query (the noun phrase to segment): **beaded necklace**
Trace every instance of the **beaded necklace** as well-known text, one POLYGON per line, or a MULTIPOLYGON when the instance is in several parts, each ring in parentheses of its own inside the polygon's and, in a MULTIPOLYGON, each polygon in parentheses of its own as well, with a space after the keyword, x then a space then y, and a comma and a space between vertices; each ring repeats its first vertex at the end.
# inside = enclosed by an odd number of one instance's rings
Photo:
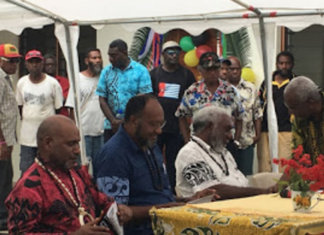
MULTIPOLYGON (((91 219, 93 222, 94 218, 87 212, 86 212, 85 208, 81 206, 81 201, 77 187, 76 182, 70 171, 70 169, 68 172, 70 177, 73 184, 73 187, 76 195, 76 199, 74 198, 69 190, 63 182, 58 177, 53 171, 45 167, 43 163, 37 158, 35 158, 35 162, 42 168, 43 168, 45 172, 46 172, 53 178, 57 185, 59 189, 60 189, 60 187, 65 191, 73 205, 77 208, 79 215, 79 221, 81 226, 85 224, 83 220, 87 217, 91 219)), ((64 193, 60 190, 60 191, 64 196, 64 193)))
POLYGON ((205 146, 202 146, 199 142, 192 138, 191 137, 191 141, 195 142, 211 159, 215 162, 226 176, 229 176, 229 172, 228 165, 225 159, 223 154, 221 152, 221 157, 223 161, 225 166, 225 171, 222 165, 218 162, 216 160, 209 152, 208 150, 203 147, 205 146))
POLYGON ((158 163, 156 158, 152 150, 148 149, 147 152, 144 152, 144 157, 148 166, 150 173, 151 176, 153 181, 154 187, 156 190, 161 191, 163 190, 163 187, 162 174, 158 166, 158 163), (149 158, 149 155, 152 155, 153 160, 153 164, 151 162, 149 158), (155 177, 155 168, 157 172, 157 177, 155 177), (152 165, 154 164, 154 166, 152 165))

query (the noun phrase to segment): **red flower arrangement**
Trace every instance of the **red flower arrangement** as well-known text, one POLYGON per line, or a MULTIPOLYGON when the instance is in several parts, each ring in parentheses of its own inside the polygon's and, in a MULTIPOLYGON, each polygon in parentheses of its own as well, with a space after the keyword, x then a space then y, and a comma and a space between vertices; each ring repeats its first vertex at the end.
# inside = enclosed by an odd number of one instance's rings
POLYGON ((324 156, 320 155, 312 159, 310 155, 305 153, 302 145, 300 145, 295 149, 293 151, 293 158, 289 160, 285 159, 273 159, 273 163, 280 165, 285 168, 284 172, 289 178, 289 182, 279 182, 279 185, 283 186, 284 185, 290 185, 291 190, 298 191, 306 192, 307 191, 311 191, 315 192, 319 190, 324 188, 324 156))

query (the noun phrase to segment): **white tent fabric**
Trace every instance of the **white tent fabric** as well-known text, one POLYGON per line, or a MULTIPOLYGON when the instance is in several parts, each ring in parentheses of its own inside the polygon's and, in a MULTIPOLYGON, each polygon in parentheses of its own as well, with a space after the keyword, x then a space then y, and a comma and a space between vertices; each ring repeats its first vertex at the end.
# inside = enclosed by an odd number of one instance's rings
MULTIPOLYGON (((297 31, 314 24, 324 25, 324 20, 321 14, 324 9, 324 0, 318 0, 299 1, 293 0, 199 0, 166 0, 162 1, 142 0, 81 0, 57 0, 53 1, 35 0, 0 0, 0 30, 8 30, 18 35, 26 27, 38 28, 56 21, 61 24, 56 24, 56 33, 64 54, 67 59, 71 84, 75 84, 74 82, 78 72, 76 43, 79 36, 78 30, 70 25, 77 24, 91 24, 95 25, 106 24, 119 24, 131 31, 144 27, 151 27, 156 31, 162 33, 175 28, 181 28, 194 35, 199 34, 209 28, 216 28, 225 33, 233 32, 245 26, 254 26, 254 32, 260 31, 255 25, 259 23, 255 13, 248 11, 258 8, 264 17, 266 28, 266 34, 264 40, 268 43, 267 48, 263 47, 263 53, 267 56, 265 66, 265 72, 274 65, 275 34, 277 26, 285 26, 297 31), (279 17, 269 17, 275 15, 279 17), (69 31, 69 35, 64 35, 69 31), (65 28, 69 27, 67 32, 65 28)), ((272 157, 277 157, 277 146, 276 135, 277 127, 273 105, 269 105, 269 120, 270 140, 273 140, 270 146, 272 157)), ((270 72, 264 76, 269 78, 270 72)), ((260 55, 262 52, 261 47, 259 46, 260 55)), ((260 45, 261 34, 258 41, 260 45)))

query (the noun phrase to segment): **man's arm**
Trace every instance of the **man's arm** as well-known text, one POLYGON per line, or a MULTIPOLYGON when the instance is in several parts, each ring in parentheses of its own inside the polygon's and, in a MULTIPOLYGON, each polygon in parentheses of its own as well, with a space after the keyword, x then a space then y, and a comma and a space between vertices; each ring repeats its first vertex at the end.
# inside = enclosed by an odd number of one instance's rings
POLYGON ((190 138, 190 131, 188 122, 186 117, 179 117, 179 125, 180 131, 183 137, 184 141, 185 144, 189 142, 190 138))
POLYGON ((253 144, 255 144, 260 140, 261 132, 261 123, 262 118, 257 118, 259 119, 254 120, 255 134, 255 136, 253 140, 253 144))
POLYGON ((241 136, 242 130, 242 123, 243 123, 241 119, 236 119, 235 122, 235 131, 234 140, 240 141, 239 140, 241 136))
POLYGON ((122 120, 116 119, 111 110, 109 106, 106 98, 104 97, 99 96, 99 100, 101 109, 105 116, 109 121, 111 124, 113 132, 117 132, 119 125, 124 121, 122 120))

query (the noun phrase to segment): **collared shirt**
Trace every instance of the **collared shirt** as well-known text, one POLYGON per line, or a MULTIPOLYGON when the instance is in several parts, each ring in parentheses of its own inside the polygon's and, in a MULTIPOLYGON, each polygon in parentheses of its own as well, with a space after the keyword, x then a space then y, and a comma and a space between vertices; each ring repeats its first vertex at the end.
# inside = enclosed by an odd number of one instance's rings
POLYGON ((255 130, 254 121, 262 117, 262 111, 259 98, 258 96, 258 92, 254 85, 251 83, 242 79, 241 79, 239 83, 236 87, 240 94, 241 100, 241 102, 245 110, 243 118, 242 131, 240 139, 241 147, 243 150, 253 144, 253 139, 255 136, 255 130))
MULTIPOLYGON (((150 76, 148 70, 142 65, 130 59, 130 62, 127 68, 123 71, 118 68, 109 65, 102 70, 97 87, 96 94, 107 99, 108 104, 115 117, 120 110, 124 115, 125 111, 126 105, 130 98, 139 94, 149 93, 152 92, 152 86, 150 76)), ((105 121, 105 129, 111 129, 111 124, 107 118, 105 121)))
POLYGON ((322 101, 323 108, 322 111, 322 115, 321 119, 317 121, 309 119, 302 119, 295 117, 292 123, 292 148, 294 149, 301 145, 302 145, 305 153, 310 154, 314 163, 317 156, 321 154, 324 155, 324 98, 324 94, 323 92, 322 101))
MULTIPOLYGON (((144 206, 174 202, 174 197, 171 190, 165 168, 163 164, 163 157, 158 147, 156 146, 152 148, 150 153, 144 152, 131 138, 121 125, 118 131, 104 146, 95 160, 94 165, 94 174, 98 185, 101 190, 108 195, 114 197, 118 203, 125 204, 132 206, 144 206), (157 190, 154 186, 161 183, 159 179, 162 179, 163 186, 163 190, 157 190), (150 163, 147 163, 146 156, 150 163), (150 164, 152 168, 150 172, 150 164)), ((125 235, 131 234, 133 235, 152 234, 152 230, 149 223, 141 225, 130 225, 125 227, 125 235)))
MULTIPOLYGON (((8 219, 8 226, 9 234, 68 234, 77 230, 81 227, 79 220, 79 214, 78 210, 60 184, 55 181, 52 176, 35 162, 24 174, 15 186, 6 201, 9 216, 8 219)), ((106 211, 110 206, 113 199, 109 198, 98 189, 91 177, 85 170, 79 169, 70 169, 71 174, 75 180, 80 198, 82 207, 94 218, 100 216, 101 210, 106 211)), ((76 195, 70 176, 67 172, 57 169, 50 168, 49 164, 44 163, 46 167, 51 169, 65 185, 75 199, 76 195)))
POLYGON ((214 94, 210 92, 204 82, 205 81, 200 81, 193 84, 186 90, 184 94, 180 105, 177 110, 175 114, 178 117, 190 117, 194 116, 197 111, 207 105, 213 105, 221 107, 227 109, 230 115, 231 115, 237 119, 242 119, 244 111, 243 107, 240 101, 240 97, 238 91, 230 84, 226 82, 219 79, 220 86, 216 90, 214 94))
POLYGON ((187 143, 180 151, 177 156, 175 164, 176 170, 176 181, 177 189, 183 197, 190 197, 202 190, 218 184, 224 184, 241 187, 248 187, 248 181, 244 175, 238 170, 236 163, 230 152, 224 149, 222 153, 217 153, 211 149, 209 145, 196 136, 192 136, 192 140, 187 143), (227 165, 229 174, 226 176, 226 166, 227 165))
POLYGON ((18 107, 15 95, 12 87, 12 83, 9 76, 0 68, 0 127, 4 136, 7 146, 13 146, 16 141, 16 132, 18 113, 18 107))

